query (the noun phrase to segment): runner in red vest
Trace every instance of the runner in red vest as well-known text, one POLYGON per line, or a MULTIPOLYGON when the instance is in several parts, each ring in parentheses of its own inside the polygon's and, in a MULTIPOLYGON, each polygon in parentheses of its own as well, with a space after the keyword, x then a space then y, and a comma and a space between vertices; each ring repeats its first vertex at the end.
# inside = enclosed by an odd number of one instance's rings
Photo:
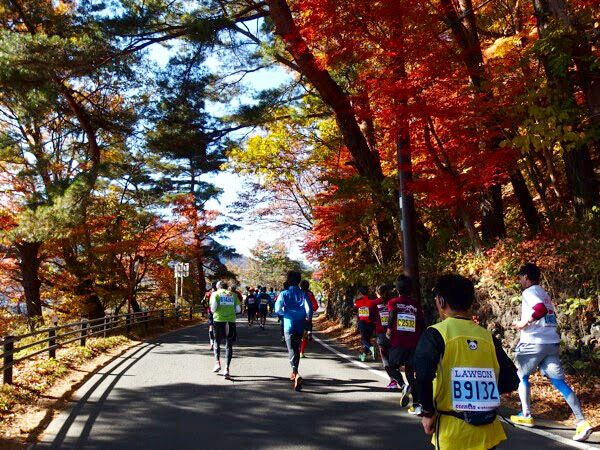
POLYGON ((401 407, 407 407, 409 400, 408 394, 412 391, 413 405, 409 412, 414 415, 419 412, 420 407, 415 388, 414 355, 416 347, 424 327, 424 317, 420 302, 411 297, 412 289, 412 279, 404 275, 400 275, 396 282, 396 288, 400 296, 388 302, 389 319, 390 323, 387 334, 390 340, 389 360, 390 374, 398 383, 402 390, 401 407), (407 383, 404 383, 400 368, 404 366, 407 383))
MULTIPOLYGON (((317 311, 319 306, 315 297, 312 291, 310 291, 310 285, 308 280, 302 280, 300 284, 300 288, 305 292, 312 306, 313 313, 317 311)), ((312 340, 312 321, 309 328, 310 329, 306 329, 301 342, 300 349, 300 357, 303 358, 305 357, 305 350, 308 344, 309 340, 312 340)))
POLYGON ((371 355, 373 360, 375 360, 375 348, 371 343, 372 336, 374 331, 374 324, 375 308, 374 301, 368 297, 368 288, 362 285, 358 290, 360 297, 355 300, 355 307, 357 312, 358 322, 358 328, 360 333, 363 352, 359 355, 360 361, 365 361, 369 352, 371 355))
POLYGON ((376 292, 377 298, 374 302, 376 310, 374 319, 375 323, 375 332, 377 345, 384 369, 390 378, 390 381, 387 387, 389 389, 395 389, 399 386, 396 380, 392 377, 389 365, 389 349, 390 343, 388 338, 386 335, 389 324, 389 311, 387 305, 392 296, 392 287, 384 284, 377 287, 376 292))

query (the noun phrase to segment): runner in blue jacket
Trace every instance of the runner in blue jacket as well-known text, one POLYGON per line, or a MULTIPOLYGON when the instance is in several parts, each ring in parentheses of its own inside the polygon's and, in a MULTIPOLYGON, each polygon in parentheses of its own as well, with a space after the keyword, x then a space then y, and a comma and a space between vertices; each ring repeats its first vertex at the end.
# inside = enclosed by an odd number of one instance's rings
POLYGON ((304 332, 311 322, 313 313, 311 304, 304 291, 299 288, 301 277, 301 273, 294 271, 289 271, 287 277, 287 281, 290 286, 287 290, 281 292, 275 304, 275 313, 283 318, 284 335, 289 354, 289 358, 292 369, 292 373, 290 379, 293 384, 293 388, 297 391, 301 390, 302 379, 298 374, 298 370, 300 358, 300 344, 304 332))

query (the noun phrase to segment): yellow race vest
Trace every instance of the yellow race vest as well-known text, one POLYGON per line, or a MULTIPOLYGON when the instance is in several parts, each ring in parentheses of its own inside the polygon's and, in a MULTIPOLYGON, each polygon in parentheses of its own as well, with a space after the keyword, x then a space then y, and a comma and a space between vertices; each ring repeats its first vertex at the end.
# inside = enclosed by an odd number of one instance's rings
MULTIPOLYGON (((499 366, 491 333, 469 320, 452 318, 448 318, 432 327, 439 331, 445 343, 445 350, 438 366, 433 386, 435 407, 439 411, 479 411, 488 410, 498 405, 500 398, 497 385, 499 366)), ((437 450, 488 450, 507 438, 498 417, 491 424, 475 426, 468 424, 461 419, 447 415, 440 415, 432 441, 437 450)))

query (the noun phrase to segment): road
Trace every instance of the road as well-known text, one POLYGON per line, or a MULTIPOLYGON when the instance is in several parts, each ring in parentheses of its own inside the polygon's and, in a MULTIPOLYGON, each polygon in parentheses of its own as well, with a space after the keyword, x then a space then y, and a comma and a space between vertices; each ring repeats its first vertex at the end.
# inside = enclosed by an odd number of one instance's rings
MULTIPOLYGON (((207 327, 201 325, 174 332, 135 347, 92 376, 77 392, 70 407, 52 422, 36 448, 139 449, 321 449, 433 449, 420 427, 420 421, 399 408, 397 392, 386 391, 384 380, 376 373, 360 367, 314 342, 309 345, 309 357, 301 361, 300 371, 306 382, 302 393, 290 389, 289 375, 290 371, 285 348, 280 342, 278 325, 271 318, 265 331, 238 321, 238 340, 232 365, 232 382, 211 372, 214 362, 207 341, 207 327)), ((570 447, 516 428, 505 426, 510 438, 500 449, 564 449, 570 447)))

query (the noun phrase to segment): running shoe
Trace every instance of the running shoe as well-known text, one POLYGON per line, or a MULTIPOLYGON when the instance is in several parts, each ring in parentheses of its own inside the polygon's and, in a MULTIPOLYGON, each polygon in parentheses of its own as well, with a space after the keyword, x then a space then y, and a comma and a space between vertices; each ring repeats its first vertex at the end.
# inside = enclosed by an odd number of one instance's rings
POLYGON ((361 353, 359 356, 360 361, 362 362, 366 361, 366 355, 365 353, 361 353))
POLYGON ((391 380, 387 386, 385 387, 388 389, 396 389, 397 387, 397 382, 395 380, 391 380))
POLYGON ((593 429, 591 425, 587 421, 583 421, 578 424, 576 428, 576 432, 572 439, 576 441, 583 442, 587 440, 591 436, 593 429))
POLYGON ((221 369, 221 364, 219 363, 217 363, 214 367, 212 371, 214 372, 212 373, 216 373, 220 371, 221 369))
POLYGON ((407 407, 409 403, 409 399, 410 387, 407 383, 403 385, 401 394, 400 403, 401 407, 407 407))
POLYGON ((422 409, 421 405, 416 404, 415 406, 414 404, 409 407, 407 412, 412 415, 416 415, 417 416, 421 414, 422 413, 422 409))
POLYGON ((300 392, 302 389, 302 377, 298 376, 296 376, 294 382, 294 389, 295 391, 300 392))
POLYGON ((531 415, 526 415, 528 416, 523 415, 523 413, 519 413, 518 415, 512 415, 510 416, 510 420, 512 423, 526 427, 534 427, 535 423, 534 424, 534 420, 531 415))
POLYGON ((305 356, 306 358, 305 353, 300 353, 300 358, 305 358, 305 356))
POLYGON ((230 378, 230 374, 229 369, 225 369, 222 373, 224 377, 224 378, 229 380, 230 378))
POLYGON ((373 346, 370 347, 370 351, 372 359, 372 360, 376 360, 376 358, 375 347, 373 346))

